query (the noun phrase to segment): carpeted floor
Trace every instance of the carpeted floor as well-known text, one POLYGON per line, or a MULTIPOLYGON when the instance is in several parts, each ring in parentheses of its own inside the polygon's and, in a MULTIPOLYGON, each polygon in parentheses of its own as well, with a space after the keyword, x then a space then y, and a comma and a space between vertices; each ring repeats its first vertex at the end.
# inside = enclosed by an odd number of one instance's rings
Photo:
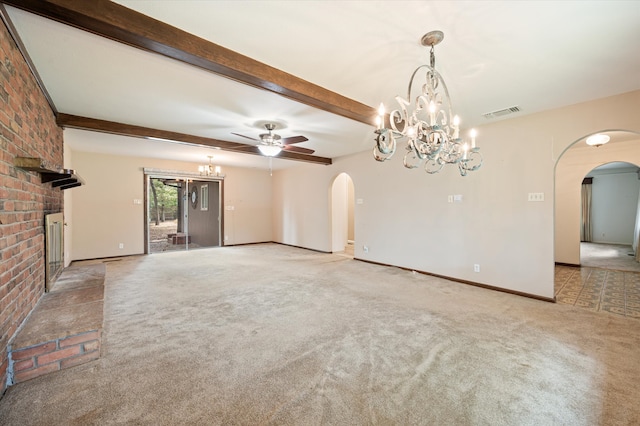
POLYGON ((640 329, 638 320, 515 296, 338 256, 271 244, 156 254, 107 263, 105 290, 105 324, 101 360, 24 382, 10 388, 0 402, 0 425, 90 424, 251 424, 305 425, 320 424, 593 425, 640 424, 640 329))

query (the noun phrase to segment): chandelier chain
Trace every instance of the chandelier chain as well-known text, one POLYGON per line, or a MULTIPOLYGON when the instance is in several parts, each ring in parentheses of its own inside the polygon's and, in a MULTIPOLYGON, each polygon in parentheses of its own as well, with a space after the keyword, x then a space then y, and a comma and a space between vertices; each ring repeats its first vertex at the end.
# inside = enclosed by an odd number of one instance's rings
POLYGON ((435 58, 434 45, 431 45, 430 52, 430 66, 435 69, 435 58))

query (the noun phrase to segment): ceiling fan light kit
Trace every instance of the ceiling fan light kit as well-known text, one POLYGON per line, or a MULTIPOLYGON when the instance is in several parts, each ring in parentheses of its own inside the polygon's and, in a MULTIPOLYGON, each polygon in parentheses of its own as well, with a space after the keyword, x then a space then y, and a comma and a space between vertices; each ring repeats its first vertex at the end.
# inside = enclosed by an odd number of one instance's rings
MULTIPOLYGON (((296 136, 284 138, 277 134, 273 133, 273 130, 276 129, 276 123, 266 122, 264 126, 268 132, 259 135, 259 139, 257 139, 237 133, 231 133, 260 143, 257 146, 260 152, 264 155, 270 157, 276 156, 283 150, 304 154, 313 154, 315 151, 311 149, 295 146, 293 145, 295 144, 308 141, 308 138, 301 136, 296 136)), ((254 149, 254 145, 246 145, 246 149, 254 149)))
POLYGON ((258 145, 258 148, 262 154, 266 156, 271 157, 278 155, 281 152, 282 148, 276 145, 258 145))
POLYGON ((421 37, 421 44, 430 48, 430 65, 420 65, 413 73, 409 82, 407 98, 395 96, 400 108, 392 111, 388 117, 389 127, 385 127, 386 115, 384 105, 380 105, 376 121, 377 127, 373 155, 376 160, 382 162, 390 159, 394 155, 398 142, 406 140, 406 152, 403 163, 406 168, 414 169, 424 162, 425 171, 431 174, 440 172, 445 164, 457 164, 461 175, 466 176, 467 172, 479 169, 484 160, 476 143, 476 133, 473 128, 469 133, 470 143, 462 140, 459 134, 460 118, 452 113, 452 106, 446 85, 442 77, 435 69, 435 61, 434 46, 443 41, 444 35, 441 31, 432 31, 421 37), (418 75, 424 78, 421 85, 422 91, 415 97, 415 103, 411 105, 411 95, 413 82, 418 75))

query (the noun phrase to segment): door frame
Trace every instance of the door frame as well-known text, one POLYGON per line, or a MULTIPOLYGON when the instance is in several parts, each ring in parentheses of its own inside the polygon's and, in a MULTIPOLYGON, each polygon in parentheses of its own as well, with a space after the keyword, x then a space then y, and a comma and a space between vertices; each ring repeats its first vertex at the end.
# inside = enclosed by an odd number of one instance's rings
POLYGON ((224 246, 224 239, 222 238, 224 226, 224 195, 224 176, 210 176, 202 175, 197 172, 189 172, 172 170, 149 168, 143 168, 144 186, 144 213, 143 217, 144 223, 144 253, 149 255, 150 251, 149 224, 148 226, 149 214, 149 205, 150 201, 149 193, 150 179, 183 179, 189 181, 195 180, 199 181, 218 182, 219 186, 218 203, 218 246, 224 246))

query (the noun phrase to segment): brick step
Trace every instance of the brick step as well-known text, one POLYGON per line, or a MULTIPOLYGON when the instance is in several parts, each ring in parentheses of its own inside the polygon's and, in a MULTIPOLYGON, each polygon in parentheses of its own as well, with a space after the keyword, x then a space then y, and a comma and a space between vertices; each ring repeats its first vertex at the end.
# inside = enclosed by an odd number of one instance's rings
POLYGON ((100 358, 101 338, 101 329, 65 337, 23 348, 12 350, 11 357, 13 364, 13 383, 18 383, 46 374, 85 363, 100 358))

